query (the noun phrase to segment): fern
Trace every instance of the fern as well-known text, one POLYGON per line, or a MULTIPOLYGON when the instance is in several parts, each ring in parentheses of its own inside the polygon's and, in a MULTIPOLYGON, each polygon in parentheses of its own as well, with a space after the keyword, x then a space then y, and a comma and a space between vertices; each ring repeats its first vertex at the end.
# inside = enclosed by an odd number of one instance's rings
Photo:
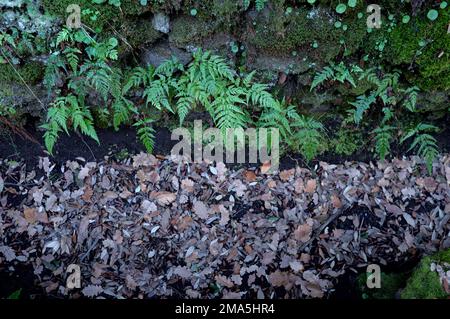
POLYGON ((304 156, 307 161, 310 161, 317 156, 320 152, 324 137, 323 135, 324 129, 323 125, 315 119, 306 117, 301 114, 298 119, 292 126, 297 130, 290 141, 291 147, 300 152, 304 156))
POLYGON ((409 88, 404 92, 406 96, 405 100, 403 104, 405 108, 411 112, 415 112, 416 110, 417 99, 419 91, 419 88, 415 86, 409 88))
POLYGON ((64 28, 57 34, 55 46, 58 47, 61 43, 66 42, 72 41, 73 37, 71 30, 68 29, 68 28, 64 28))
POLYGON ((154 146, 155 132, 153 128, 148 125, 154 121, 150 119, 144 119, 135 123, 134 126, 137 127, 137 134, 144 146, 145 146, 148 153, 152 153, 153 151, 154 146))
POLYGON ((151 105, 155 107, 159 110, 165 109, 173 113, 174 111, 169 100, 169 94, 170 88, 168 84, 164 79, 160 79, 152 82, 150 86, 144 91, 144 97, 146 97, 146 103, 151 105))
POLYGON ((433 162, 436 158, 438 156, 439 152, 436 139, 431 135, 426 132, 438 131, 438 127, 428 124, 420 123, 413 128, 407 131, 405 135, 401 138, 401 143, 403 143, 410 138, 415 137, 408 150, 409 151, 417 148, 417 154, 424 159, 429 173, 430 175, 432 172, 432 168, 433 162))
POLYGON ((256 0, 255 3, 256 10, 259 11, 263 10, 265 6, 268 1, 269 0, 256 0))
POLYGON ((79 60, 78 54, 79 54, 83 53, 78 49, 74 48, 68 48, 63 51, 63 53, 64 53, 69 65, 71 68, 73 72, 77 72, 77 69, 80 61, 79 60))
POLYGON ((375 150, 380 160, 385 160, 386 156, 390 153, 390 147, 392 139, 392 132, 395 128, 391 126, 386 125, 382 125, 384 126, 377 128, 372 132, 375 133, 375 150))
POLYGON ((355 109, 350 111, 350 114, 352 114, 355 123, 358 124, 362 121, 363 115, 370 107, 376 100, 376 98, 374 94, 372 94, 368 96, 364 95, 358 96, 357 100, 356 102, 352 102, 349 104, 355 107, 355 109))
POLYGON ((41 127, 46 130, 43 136, 45 145, 48 152, 52 155, 53 155, 53 150, 59 135, 59 133, 61 130, 57 123, 55 122, 48 122, 50 123, 46 123, 41 126, 41 127))
POLYGON ((328 66, 323 69, 322 71, 317 73, 314 78, 310 90, 312 91, 313 89, 327 81, 337 81, 341 83, 349 82, 353 87, 356 87, 356 83, 352 75, 353 74, 359 74, 364 72, 359 66, 353 65, 349 68, 342 62, 337 65, 332 63, 328 66))
POLYGON ((311 87, 311 91, 315 88, 320 85, 326 81, 333 79, 335 76, 335 74, 333 68, 329 66, 328 66, 324 68, 322 72, 317 73, 314 78, 311 87))

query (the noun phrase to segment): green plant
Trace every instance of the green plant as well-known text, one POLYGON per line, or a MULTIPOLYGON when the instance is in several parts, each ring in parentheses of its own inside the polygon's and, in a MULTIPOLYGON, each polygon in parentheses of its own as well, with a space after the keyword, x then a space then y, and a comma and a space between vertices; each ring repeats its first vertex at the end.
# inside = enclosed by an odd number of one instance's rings
POLYGON ((402 137, 401 142, 402 143, 409 139, 414 138, 412 142, 408 151, 413 149, 417 149, 418 155, 425 159, 426 164, 428 170, 431 175, 432 171, 432 166, 434 159, 438 156, 439 152, 436 139, 431 135, 426 132, 434 132, 438 130, 437 126, 427 124, 419 123, 413 128, 407 131, 405 135, 402 137))
POLYGON ((356 87, 356 84, 352 74, 359 74, 363 72, 363 71, 359 66, 353 65, 349 68, 342 62, 337 65, 332 63, 321 71, 316 74, 311 85, 311 91, 320 85, 327 81, 337 81, 341 83, 349 82, 353 87, 356 87))
POLYGON ((321 145, 323 145, 324 139, 324 128, 322 124, 313 118, 300 115, 297 119, 292 125, 293 127, 297 129, 289 141, 290 146, 296 151, 300 152, 304 156, 307 161, 311 160, 319 154, 324 149, 321 149, 321 145))
POLYGON ((8 299, 12 300, 16 300, 20 299, 22 292, 22 288, 19 289, 10 294, 7 298, 8 299))
MULTIPOLYGON (((161 65, 156 69, 150 67, 146 69, 139 67, 134 70, 126 86, 126 90, 143 86, 144 90, 143 96, 146 100, 146 107, 153 107, 160 110, 164 110, 178 114, 180 125, 183 124, 188 113, 199 106, 208 112, 216 126, 224 131, 228 128, 246 127, 254 123, 258 126, 265 127, 272 126, 280 128, 282 135, 286 136, 290 131, 289 122, 286 118, 287 109, 267 91, 268 86, 258 83, 252 83, 254 72, 244 77, 239 76, 226 64, 224 58, 199 50, 193 54, 193 61, 185 68, 175 59, 170 60, 161 65), (256 116, 251 118, 250 112, 256 116)), ((291 108, 289 114, 293 113, 291 108)))
POLYGON ((330 145, 336 154, 349 156, 355 153, 359 149, 361 148, 364 143, 363 139, 361 134, 356 131, 349 129, 341 128, 337 133, 335 138, 330 140, 330 145))
MULTIPOLYGON (((327 81, 337 81, 341 83, 349 82, 355 88, 364 83, 369 84, 369 92, 358 96, 356 100, 348 103, 352 107, 348 111, 348 117, 345 122, 353 122, 358 125, 364 120, 366 114, 375 109, 381 111, 382 117, 373 130, 375 145, 375 151, 378 157, 383 160, 391 153, 391 144, 396 137, 394 132, 401 132, 399 124, 399 118, 402 113, 413 115, 417 112, 416 107, 419 91, 418 87, 414 86, 408 87, 401 86, 399 80, 401 75, 399 71, 395 71, 391 73, 385 73, 380 69, 371 68, 364 71, 357 66, 346 67, 342 61, 338 66, 332 64, 326 67, 320 72, 316 74, 311 86, 311 90, 327 81), (351 74, 360 74, 356 81, 351 74)), ((404 142, 413 136, 417 136, 410 146, 410 150, 417 149, 417 154, 425 159, 429 172, 431 169, 433 160, 437 157, 438 151, 435 139, 430 135, 423 132, 430 131, 433 127, 426 124, 421 124, 415 128, 405 133, 400 133, 400 141, 404 142)), ((376 114, 372 117, 376 120, 376 114)))
POLYGON ((422 259, 410 278, 407 281, 406 287, 401 293, 401 299, 442 299, 449 298, 441 283, 438 273, 431 269, 431 263, 443 264, 444 263, 450 264, 450 250, 448 249, 431 256, 427 256, 422 259))
MULTIPOLYGON (((269 0, 255 0, 255 7, 257 11, 259 11, 263 10, 265 6, 268 1, 269 0)), ((243 6, 246 11, 250 6, 252 0, 243 0, 243 6)))
POLYGON ((44 82, 49 90, 57 89, 58 96, 47 112, 47 123, 42 126, 46 130, 44 138, 47 149, 51 153, 61 131, 69 133, 69 128, 79 131, 99 142, 94 126, 91 109, 94 107, 86 104, 87 96, 95 91, 104 103, 103 113, 112 114, 113 124, 116 129, 123 123, 129 119, 129 114, 134 108, 133 104, 124 96, 125 91, 121 83, 122 76, 119 70, 112 67, 110 63, 118 58, 117 49, 118 42, 114 37, 104 42, 98 42, 84 29, 75 30, 63 29, 57 36, 54 44, 57 49, 52 55, 46 71, 44 82))
POLYGON ((1 52, 0 59, 0 64, 4 64, 7 63, 8 56, 10 52, 8 45, 14 48, 16 47, 15 41, 13 37, 9 34, 5 32, 1 32, 0 35, 0 54, 1 52))

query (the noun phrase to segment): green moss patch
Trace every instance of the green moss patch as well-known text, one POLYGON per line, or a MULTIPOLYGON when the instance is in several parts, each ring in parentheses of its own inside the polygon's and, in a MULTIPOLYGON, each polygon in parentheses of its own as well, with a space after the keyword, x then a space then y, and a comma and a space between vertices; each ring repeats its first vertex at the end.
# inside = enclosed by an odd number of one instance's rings
POLYGON ((14 68, 8 64, 1 65, 0 70, 0 83, 20 83, 22 82, 21 78, 26 81, 26 83, 31 85, 35 84, 39 82, 43 79, 44 73, 44 65, 38 62, 32 61, 27 63, 22 66, 16 66, 14 70, 14 68))
POLYGON ((446 299, 448 296, 441 284, 438 274, 430 269, 432 261, 439 264, 445 262, 450 264, 450 249, 432 256, 424 257, 421 261, 411 277, 408 279, 406 287, 401 294, 401 299, 446 299))

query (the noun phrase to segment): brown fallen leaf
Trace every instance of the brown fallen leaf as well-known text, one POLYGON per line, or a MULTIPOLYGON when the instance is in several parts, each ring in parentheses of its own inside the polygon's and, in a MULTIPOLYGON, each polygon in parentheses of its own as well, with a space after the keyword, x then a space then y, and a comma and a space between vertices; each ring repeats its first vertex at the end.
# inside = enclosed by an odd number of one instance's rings
POLYGON ((248 170, 243 173, 244 177, 247 182, 252 182, 256 181, 257 177, 255 173, 252 171, 248 170))
POLYGON ((333 205, 333 207, 338 209, 341 208, 342 208, 342 203, 340 199, 337 195, 332 195, 331 197, 331 201, 333 205))
POLYGON ((295 171, 295 169, 292 169, 288 170, 283 170, 279 175, 281 180, 285 182, 289 181, 290 179, 294 177, 295 171))
POLYGON ((187 192, 191 192, 190 193, 194 191, 194 182, 190 179, 183 179, 181 183, 181 189, 187 192))
POLYGON ((201 218, 202 219, 208 219, 209 217, 209 209, 204 203, 200 201, 196 201, 195 203, 194 201, 193 209, 197 216, 201 218))
POLYGON ((27 222, 31 224, 35 223, 37 221, 36 214, 36 209, 34 208, 25 208, 24 211, 24 216, 27 222))
POLYGON ((45 224, 49 222, 47 213, 45 211, 41 212, 38 212, 36 208, 25 208, 24 211, 24 216, 27 222, 31 224, 38 222, 43 223, 45 224))
POLYGON ((81 291, 84 296, 89 297, 93 297, 97 296, 101 293, 103 292, 103 288, 101 286, 95 285, 88 285, 81 291))
POLYGON ((303 225, 299 225, 295 231, 294 230, 294 235, 295 239, 304 243, 308 241, 310 239, 312 232, 313 219, 308 219, 308 221, 304 224, 303 225))
POLYGON ((232 288, 234 285, 234 283, 229 279, 224 276, 220 275, 216 275, 215 277, 216 283, 217 283, 222 286, 224 286, 228 288, 232 288))
POLYGON ((305 191, 309 193, 314 193, 316 191, 317 183, 315 179, 310 179, 309 181, 308 179, 305 189, 305 191))
POLYGON ((156 200, 159 205, 165 206, 169 205, 175 201, 176 199, 176 194, 174 193, 169 192, 165 191, 160 191, 162 192, 152 192, 150 195, 152 198, 156 200))
POLYGON ((266 174, 271 168, 271 162, 264 162, 262 166, 261 164, 260 170, 262 174, 266 174))
POLYGON ((86 202, 90 202, 93 195, 93 191, 92 187, 88 185, 89 186, 86 186, 84 190, 84 194, 80 197, 86 202))

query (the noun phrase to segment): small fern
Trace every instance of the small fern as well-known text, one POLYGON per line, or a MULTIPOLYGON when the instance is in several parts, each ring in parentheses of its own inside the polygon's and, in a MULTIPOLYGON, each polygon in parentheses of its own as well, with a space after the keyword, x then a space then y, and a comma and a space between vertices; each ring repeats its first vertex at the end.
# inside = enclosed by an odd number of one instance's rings
POLYGON ((372 132, 375 134, 375 150, 377 155, 380 160, 385 160, 387 155, 390 154, 392 138, 393 140, 392 132, 395 128, 391 126, 385 125, 382 126, 377 128, 372 132))
POLYGON ((150 126, 148 125, 153 123, 153 120, 149 119, 144 119, 135 123, 134 125, 137 129, 137 134, 140 140, 146 148, 147 152, 151 153, 153 152, 155 135, 155 130, 150 126))
POLYGON ((417 150, 417 154, 424 159, 429 173, 430 175, 432 172, 432 168, 433 162, 439 154, 439 150, 438 148, 436 139, 431 135, 426 132, 433 132, 438 130, 437 126, 421 123, 413 128, 407 131, 406 134, 402 137, 401 142, 402 143, 411 138, 414 137, 414 139, 409 148, 408 151, 415 149, 417 150))
POLYGON ((324 133, 324 128, 322 124, 313 118, 307 117, 300 115, 297 120, 292 126, 296 131, 290 141, 291 147, 300 152, 304 156, 307 161, 311 161, 314 158, 320 153, 324 138, 323 131, 324 133))

